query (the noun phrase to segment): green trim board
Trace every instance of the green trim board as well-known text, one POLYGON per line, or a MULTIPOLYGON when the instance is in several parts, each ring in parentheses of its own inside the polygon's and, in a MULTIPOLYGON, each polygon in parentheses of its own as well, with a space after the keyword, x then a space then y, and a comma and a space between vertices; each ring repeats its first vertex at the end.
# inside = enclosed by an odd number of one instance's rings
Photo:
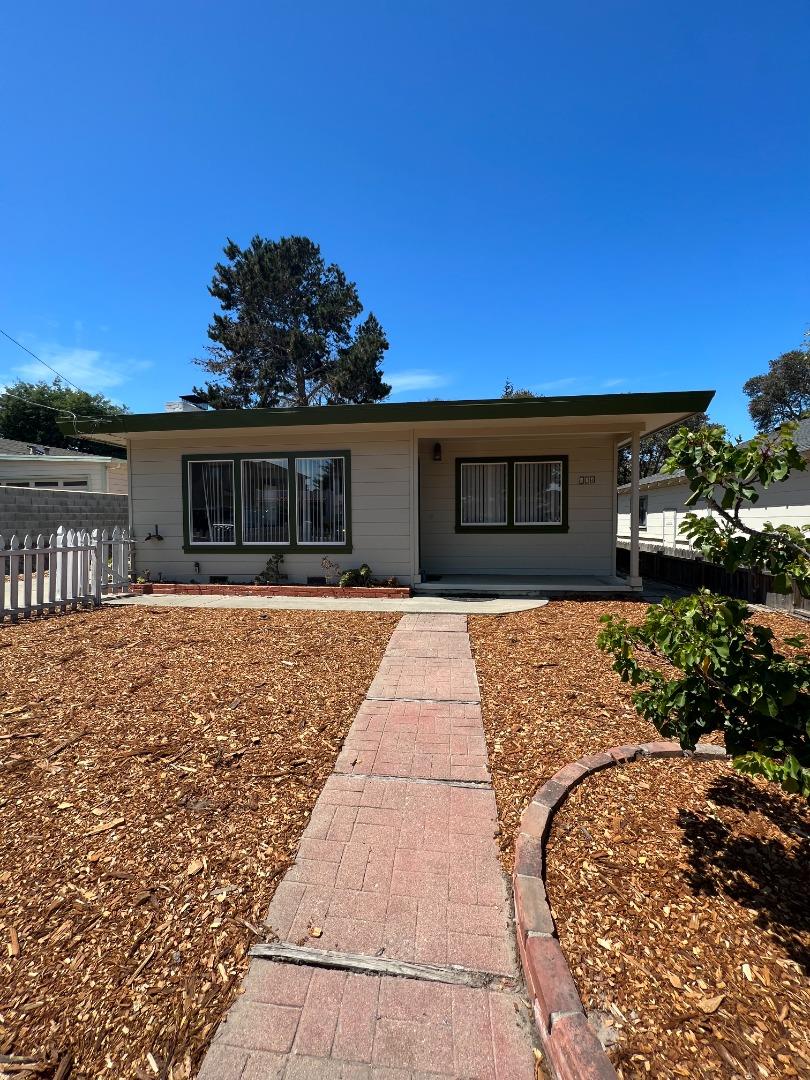
POLYGON ((569 491, 568 472, 568 455, 556 454, 552 455, 501 455, 482 457, 456 457, 455 462, 455 532, 462 534, 500 534, 567 533, 569 529, 568 507, 569 491), (516 524, 514 518, 514 467, 515 463, 558 462, 562 463, 562 477, 561 522, 552 524, 516 524), (488 464, 491 463, 507 463, 507 522, 501 525, 475 525, 463 524, 461 520, 461 482, 462 466, 466 464, 488 464))
POLYGON ((185 554, 252 554, 292 553, 326 554, 331 553, 348 554, 352 552, 351 475, 351 453, 347 450, 300 450, 292 452, 270 450, 262 452, 240 453, 202 453, 181 455, 182 483, 183 548, 185 554), (344 489, 346 542, 331 544, 319 543, 315 544, 299 543, 297 539, 297 499, 294 462, 296 458, 342 458, 344 462, 344 489), (246 460, 274 460, 285 459, 288 464, 288 497, 290 542, 281 544, 244 543, 242 539, 243 524, 242 515, 242 462, 246 460), (235 542, 231 544, 211 544, 192 542, 190 535, 189 505, 189 463, 200 462, 232 462, 234 481, 234 526, 235 542))
POLYGON ((125 414, 100 420, 88 419, 59 421, 60 429, 66 434, 91 436, 95 434, 125 435, 140 432, 207 430, 259 427, 283 427, 472 420, 497 420, 554 417, 581 417, 605 415, 676 414, 684 418, 697 412, 706 411, 715 393, 710 390, 594 395, 556 396, 514 400, 492 399, 315 406, 283 408, 125 414))

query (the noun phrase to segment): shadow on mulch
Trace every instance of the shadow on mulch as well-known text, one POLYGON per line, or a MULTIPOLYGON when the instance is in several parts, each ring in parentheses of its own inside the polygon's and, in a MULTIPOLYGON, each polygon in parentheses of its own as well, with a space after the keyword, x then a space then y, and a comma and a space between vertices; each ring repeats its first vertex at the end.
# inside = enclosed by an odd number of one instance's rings
POLYGON ((744 777, 728 776, 716 781, 706 794, 717 805, 734 809, 746 815, 762 814, 782 833, 791 838, 791 847, 772 837, 758 837, 748 832, 739 835, 711 814, 680 811, 678 817, 691 868, 686 879, 696 894, 713 895, 721 892, 749 910, 755 911, 757 926, 778 936, 788 954, 806 974, 810 973, 810 834, 797 824, 796 816, 783 798, 753 785, 744 777))

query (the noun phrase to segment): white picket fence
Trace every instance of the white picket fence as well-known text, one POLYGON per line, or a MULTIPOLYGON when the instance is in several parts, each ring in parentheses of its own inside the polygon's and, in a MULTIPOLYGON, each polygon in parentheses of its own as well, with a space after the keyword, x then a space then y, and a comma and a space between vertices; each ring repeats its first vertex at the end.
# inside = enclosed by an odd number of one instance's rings
POLYGON ((101 605, 102 597, 125 594, 129 591, 132 540, 127 529, 114 528, 110 534, 107 530, 76 530, 61 527, 49 537, 26 535, 21 543, 18 536, 12 535, 8 544, 0 533, 0 569, 4 587, 0 593, 0 622, 7 618, 14 622, 31 615, 101 605))

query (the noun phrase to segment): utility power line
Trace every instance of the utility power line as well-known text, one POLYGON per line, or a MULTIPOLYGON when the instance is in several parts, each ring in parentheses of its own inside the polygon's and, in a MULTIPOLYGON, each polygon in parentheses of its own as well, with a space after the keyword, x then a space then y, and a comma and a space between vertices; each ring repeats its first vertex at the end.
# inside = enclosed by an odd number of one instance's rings
POLYGON ((23 350, 73 388, 80 392, 85 393, 81 388, 61 374, 58 370, 43 360, 34 352, 22 344, 0 327, 0 333, 9 340, 23 350))

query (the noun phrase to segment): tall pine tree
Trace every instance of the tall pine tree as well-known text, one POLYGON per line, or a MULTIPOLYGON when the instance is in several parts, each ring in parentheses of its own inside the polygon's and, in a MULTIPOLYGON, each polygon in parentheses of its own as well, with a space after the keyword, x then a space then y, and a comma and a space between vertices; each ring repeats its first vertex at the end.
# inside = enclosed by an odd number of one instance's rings
POLYGON ((244 250, 230 239, 224 249, 226 262, 217 263, 209 292, 219 301, 223 314, 215 313, 207 331, 211 343, 205 356, 194 361, 216 378, 194 391, 219 408, 265 408, 281 406, 377 402, 389 395, 391 387, 382 380, 381 360, 389 345, 383 328, 373 314, 357 323, 363 309, 356 287, 336 264, 326 264, 316 243, 305 237, 283 237, 276 241, 256 236, 244 250))

